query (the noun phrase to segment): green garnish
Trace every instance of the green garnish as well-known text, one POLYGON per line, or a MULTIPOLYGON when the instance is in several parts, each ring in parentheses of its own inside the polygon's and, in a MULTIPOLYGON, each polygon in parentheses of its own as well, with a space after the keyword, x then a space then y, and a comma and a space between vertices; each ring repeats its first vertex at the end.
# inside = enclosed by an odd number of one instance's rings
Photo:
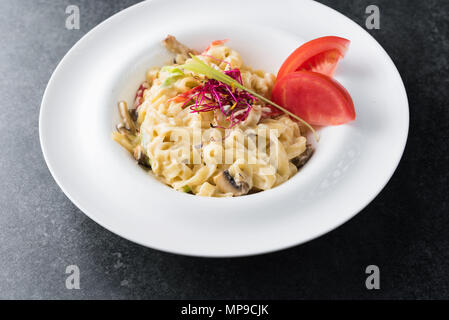
POLYGON ((169 73, 169 74, 162 84, 165 87, 169 86, 181 77, 184 76, 184 72, 180 69, 176 67, 170 66, 164 66, 161 70, 161 71, 169 73))
POLYGON ((191 188, 187 185, 186 184, 183 188, 183 191, 186 193, 191 193, 192 192, 191 188))
POLYGON ((210 79, 214 79, 230 86, 238 88, 247 92, 265 102, 273 106, 297 120, 301 122, 308 128, 312 131, 317 142, 319 139, 317 134, 313 127, 304 120, 289 111, 250 89, 247 88, 234 79, 220 71, 213 68, 209 66, 197 57, 190 53, 192 60, 188 63, 179 66, 179 68, 191 71, 192 72, 203 75, 210 79))

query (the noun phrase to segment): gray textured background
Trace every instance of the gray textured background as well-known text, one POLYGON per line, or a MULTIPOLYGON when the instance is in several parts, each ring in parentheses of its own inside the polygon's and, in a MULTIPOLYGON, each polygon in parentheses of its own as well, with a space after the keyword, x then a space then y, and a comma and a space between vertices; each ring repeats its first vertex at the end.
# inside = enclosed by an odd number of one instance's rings
POLYGON ((340 228, 310 243, 273 254, 237 259, 204 259, 172 255, 145 248, 118 237, 90 220, 67 199, 51 177, 41 154, 38 135, 38 117, 41 98, 48 80, 57 64, 72 45, 94 26, 113 14, 138 1, 75 0, 65 1, 35 0, 0 0, 0 99, 1 103, 0 124, 0 298, 64 299, 93 298, 307 298, 449 298, 448 132, 448 93, 449 1, 363 0, 321 1, 345 14, 360 24, 364 24, 366 5, 377 4, 381 9, 381 29, 370 32, 385 48, 398 66, 408 91, 411 113, 411 127, 409 141, 403 160, 391 181, 378 197, 358 216, 340 228), (364 289, 364 268, 369 264, 377 264, 381 269, 381 290, 375 292, 364 289), (70 4, 79 5, 81 10, 81 30, 70 31, 65 29, 65 7, 70 4), (66 290, 65 285, 65 266, 75 264, 81 268, 81 290, 66 290))

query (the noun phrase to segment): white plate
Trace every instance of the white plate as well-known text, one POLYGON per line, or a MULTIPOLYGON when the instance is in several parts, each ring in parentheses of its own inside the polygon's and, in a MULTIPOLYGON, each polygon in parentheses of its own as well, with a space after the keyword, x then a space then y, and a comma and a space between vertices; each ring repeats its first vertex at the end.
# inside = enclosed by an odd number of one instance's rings
POLYGON ((40 116, 40 137, 43 152, 51 173, 63 191, 81 210, 98 223, 120 236, 146 246, 180 254, 221 257, 264 253, 296 245, 317 237, 337 227, 358 213, 380 192, 392 175, 400 160, 407 138, 409 119, 407 96, 399 74, 391 60, 379 44, 359 26, 334 10, 313 1, 234 0, 205 2, 201 0, 179 1, 155 0, 138 4, 113 16, 89 32, 68 52, 55 71, 44 94, 40 116), (242 197, 221 199, 196 197, 172 190, 145 173, 120 146, 111 140, 110 134, 118 120, 116 101, 124 99, 131 103, 135 91, 148 67, 163 64, 169 57, 159 42, 168 34, 172 34, 188 45, 200 49, 205 47, 211 40, 229 38, 229 45, 240 51, 247 65, 275 72, 291 51, 307 40, 326 35, 342 36, 352 41, 349 52, 338 68, 336 77, 349 91, 355 101, 357 120, 347 126, 323 128, 317 151, 306 167, 289 181, 269 191, 242 197))

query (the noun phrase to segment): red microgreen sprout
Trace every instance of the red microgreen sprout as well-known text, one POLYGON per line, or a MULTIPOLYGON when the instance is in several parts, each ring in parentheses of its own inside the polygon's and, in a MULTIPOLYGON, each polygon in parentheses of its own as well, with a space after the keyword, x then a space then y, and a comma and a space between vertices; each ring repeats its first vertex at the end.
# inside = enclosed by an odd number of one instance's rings
MULTIPOLYGON (((210 112, 210 111, 219 110, 228 120, 230 124, 228 128, 212 125, 210 127, 218 127, 226 129, 230 129, 239 123, 246 120, 248 116, 253 104, 258 100, 248 92, 226 84, 215 79, 208 79, 201 85, 189 90, 189 95, 182 97, 186 99, 181 108, 187 107, 192 100, 196 101, 189 107, 191 113, 210 112)), ((241 84, 242 82, 241 74, 239 69, 234 68, 226 71, 224 73, 241 84)), ((229 63, 215 58, 214 59, 227 63, 229 63)), ((172 98, 176 101, 176 97, 172 98)))

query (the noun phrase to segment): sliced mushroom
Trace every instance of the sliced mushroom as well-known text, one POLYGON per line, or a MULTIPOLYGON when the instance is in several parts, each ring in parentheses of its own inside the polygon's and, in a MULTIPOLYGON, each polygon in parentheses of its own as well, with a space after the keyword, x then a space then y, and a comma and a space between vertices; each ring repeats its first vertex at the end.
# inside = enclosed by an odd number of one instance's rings
POLYGON ((123 123, 126 128, 131 134, 135 134, 136 132, 136 128, 134 123, 132 119, 128 109, 127 104, 125 101, 122 101, 118 103, 118 107, 120 115, 122 119, 123 123))
POLYGON ((129 134, 129 133, 124 124, 122 122, 120 123, 116 126, 117 131, 122 134, 126 135, 129 134))
POLYGON ((136 108, 133 109, 129 111, 131 118, 135 124, 136 121, 137 122, 138 117, 138 113, 136 108))
POLYGON ((176 56, 173 60, 174 64, 181 64, 185 62, 186 60, 190 58, 189 53, 196 55, 200 53, 195 50, 191 49, 179 42, 174 36, 168 35, 162 42, 165 47, 171 52, 176 54, 176 56))
POLYGON ((150 159, 149 158, 145 153, 142 146, 140 145, 138 145, 138 146, 134 148, 133 155, 136 160, 137 160, 138 164, 146 168, 151 169, 150 159))
POLYGON ((177 54, 180 54, 188 56, 189 53, 195 54, 199 53, 195 50, 191 49, 186 46, 178 41, 175 36, 169 35, 162 41, 162 42, 165 47, 170 51, 177 54))
POLYGON ((243 178, 241 174, 238 174, 238 177, 234 178, 227 169, 225 170, 213 179, 217 187, 223 192, 227 193, 231 193, 235 196, 239 196, 247 194, 249 191, 249 185, 243 178))
POLYGON ((308 161, 310 159, 314 152, 314 150, 310 144, 306 146, 306 150, 303 153, 296 157, 291 160, 294 165, 299 169, 303 167, 308 161))

